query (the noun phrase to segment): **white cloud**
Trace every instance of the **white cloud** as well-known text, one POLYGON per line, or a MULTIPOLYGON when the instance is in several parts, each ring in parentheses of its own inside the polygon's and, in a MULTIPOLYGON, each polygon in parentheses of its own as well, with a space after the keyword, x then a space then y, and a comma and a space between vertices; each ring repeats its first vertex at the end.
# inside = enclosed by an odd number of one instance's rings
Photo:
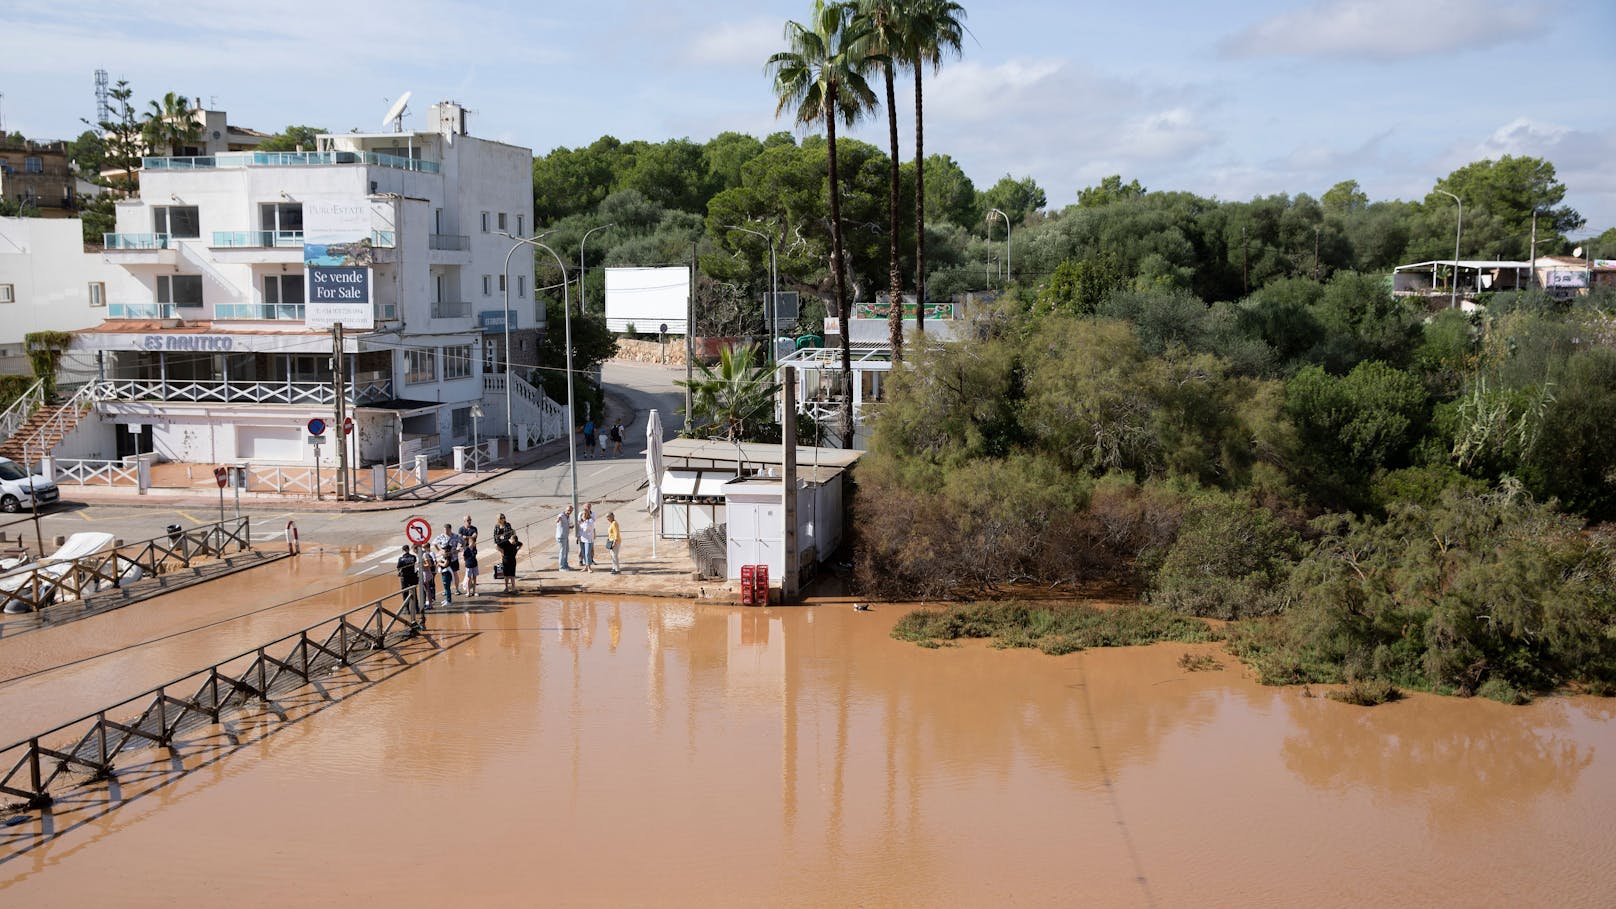
POLYGON ((1547 9, 1538 4, 1513 4, 1496 0, 1325 0, 1308 8, 1282 13, 1226 37, 1218 46, 1227 55, 1237 57, 1284 56, 1364 58, 1378 59, 1421 58, 1440 53, 1490 48, 1536 36, 1548 22, 1547 9))
POLYGON ((1444 174, 1464 164, 1481 159, 1496 159, 1505 155, 1540 157, 1555 165, 1557 179, 1567 187, 1566 203, 1581 212, 1595 233, 1616 225, 1616 172, 1611 169, 1610 162, 1616 159, 1616 130, 1592 131, 1521 117, 1504 124, 1479 141, 1462 142, 1452 147, 1443 157, 1444 174))
POLYGON ((782 22, 777 19, 755 19, 747 21, 727 23, 714 27, 705 27, 694 33, 689 42, 677 56, 680 62, 698 66, 755 66, 761 68, 771 54, 784 47, 782 22))

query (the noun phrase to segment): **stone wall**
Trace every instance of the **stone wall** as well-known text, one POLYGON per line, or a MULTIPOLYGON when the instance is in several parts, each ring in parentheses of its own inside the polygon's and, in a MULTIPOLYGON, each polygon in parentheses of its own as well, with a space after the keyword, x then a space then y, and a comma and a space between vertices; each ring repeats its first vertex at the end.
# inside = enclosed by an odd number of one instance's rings
POLYGON ((662 357, 664 345, 654 340, 647 341, 624 338, 618 338, 615 359, 633 362, 685 366, 685 339, 681 336, 669 336, 665 349, 666 359, 662 357))

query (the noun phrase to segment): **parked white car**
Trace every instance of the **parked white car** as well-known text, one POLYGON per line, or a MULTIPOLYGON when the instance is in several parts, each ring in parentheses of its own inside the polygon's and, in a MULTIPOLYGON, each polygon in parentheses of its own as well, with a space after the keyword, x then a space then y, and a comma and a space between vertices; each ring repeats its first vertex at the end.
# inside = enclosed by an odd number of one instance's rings
POLYGON ((60 492, 56 484, 37 474, 31 475, 20 465, 8 459, 0 458, 0 512, 14 513, 23 508, 32 509, 53 504, 59 500, 60 492))

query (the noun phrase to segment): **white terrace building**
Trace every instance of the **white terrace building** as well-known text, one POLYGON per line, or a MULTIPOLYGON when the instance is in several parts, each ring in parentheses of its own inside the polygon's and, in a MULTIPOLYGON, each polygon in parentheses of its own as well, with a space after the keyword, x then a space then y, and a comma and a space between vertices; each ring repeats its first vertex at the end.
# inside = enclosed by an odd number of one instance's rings
MULTIPOLYGON (((99 379, 84 396, 95 412, 60 444, 62 458, 110 458, 153 452, 162 460, 196 462, 313 463, 304 427, 315 416, 331 422, 334 403, 331 332, 305 328, 304 217, 337 207, 369 217, 374 329, 345 329, 344 349, 359 463, 370 464, 471 442, 474 404, 485 403, 481 436, 505 434, 505 362, 533 365, 544 312, 534 306, 531 247, 523 246, 510 259, 510 277, 502 273, 511 244, 498 231, 522 235, 532 225, 531 150, 469 136, 462 107, 446 101, 430 108, 428 131, 321 135, 318 149, 292 152, 233 151, 194 157, 144 159, 140 198, 118 203, 117 232, 107 235, 105 257, 130 277, 108 301, 106 322, 78 334, 73 353, 94 358, 99 379), (512 322, 510 358, 502 350, 507 280, 512 322)), ((558 408, 525 382, 513 377, 513 421, 539 436, 561 432, 558 408)), ((325 445, 321 461, 334 460, 333 446, 325 445)))

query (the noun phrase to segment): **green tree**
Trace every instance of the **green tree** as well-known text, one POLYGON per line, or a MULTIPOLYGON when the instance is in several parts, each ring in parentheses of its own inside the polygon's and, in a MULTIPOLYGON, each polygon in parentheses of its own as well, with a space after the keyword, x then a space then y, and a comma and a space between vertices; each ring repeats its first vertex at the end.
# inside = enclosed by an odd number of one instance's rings
POLYGON ((1013 225, 1019 227, 1030 214, 1044 207, 1047 202, 1047 196, 1030 175, 1019 180, 1007 174, 993 186, 981 193, 980 206, 984 211, 995 208, 1005 212, 1013 225))
POLYGON ((107 144, 102 135, 93 130, 86 130, 68 144, 68 157, 85 180, 97 181, 107 156, 107 144))
POLYGON ((181 155, 188 147, 200 143, 204 127, 194 117, 194 109, 188 97, 170 91, 159 100, 150 101, 142 127, 142 138, 148 150, 176 156, 181 155))
POLYGON ((1356 180, 1346 180, 1337 183, 1321 197, 1321 202, 1326 212, 1335 215, 1349 215, 1364 211, 1369 203, 1368 196, 1361 189, 1356 180))
MULTIPOLYGON (((964 23, 966 12, 960 4, 951 0, 915 0, 912 8, 909 49, 913 56, 909 62, 915 79, 915 162, 924 162, 924 106, 923 75, 927 66, 937 73, 946 57, 960 55, 966 30, 964 23)), ((921 305, 917 307, 917 330, 924 331, 924 305, 928 298, 926 292, 926 232, 925 221, 926 201, 925 185, 926 169, 923 165, 915 169, 916 255, 915 259, 917 300, 921 305)))
POLYGON ((329 131, 321 127, 302 125, 288 125, 285 129, 262 142, 256 148, 261 151, 293 151, 300 147, 311 151, 317 148, 318 136, 329 131))
POLYGON ((1359 364, 1344 377, 1333 377, 1317 366, 1308 366, 1287 383, 1285 411, 1297 428, 1298 444, 1295 460, 1297 479, 1326 504, 1365 505, 1368 478, 1378 469, 1405 466, 1409 451, 1422 433, 1429 409, 1429 399, 1418 378, 1382 363, 1370 361, 1359 364))
MULTIPOLYGON (((1464 201, 1464 225, 1461 254, 1466 257, 1524 259, 1529 252, 1535 214, 1539 247, 1562 243, 1566 234, 1584 225, 1584 219, 1571 207, 1562 205, 1567 188, 1557 180, 1554 164, 1541 158, 1505 155, 1498 159, 1472 162, 1437 181, 1435 189, 1454 193, 1464 201)), ((1435 190, 1425 198, 1425 206, 1435 216, 1422 222, 1422 249, 1447 249, 1442 258, 1451 255, 1454 215, 1453 201, 1435 190)))
POLYGON ((1147 191, 1136 178, 1126 184, 1122 183, 1120 175, 1113 175, 1104 178, 1097 186, 1081 189, 1078 193, 1078 205, 1085 207, 1099 207, 1119 202, 1133 201, 1142 198, 1147 191))
POLYGON ((694 425, 694 416, 704 419, 727 441, 763 441, 758 432, 774 426, 773 411, 774 397, 781 384, 772 380, 772 370, 756 364, 758 351, 749 344, 723 348, 717 365, 697 364, 695 377, 690 380, 678 380, 675 384, 690 390, 693 414, 686 414, 688 425, 694 425))
POLYGON ((836 128, 838 120, 851 127, 865 112, 873 108, 877 100, 863 75, 869 35, 854 19, 852 7, 814 0, 809 25, 789 20, 784 31, 788 49, 772 56, 768 61, 778 102, 776 114, 790 109, 795 121, 804 125, 824 123, 829 167, 832 250, 831 270, 835 279, 837 315, 842 321, 841 344, 844 397, 841 427, 844 447, 853 448, 852 379, 841 203, 837 154, 836 128))
POLYGON ((945 221, 962 228, 973 229, 981 223, 981 214, 977 206, 978 193, 972 182, 959 165, 949 155, 932 155, 925 160, 924 184, 928 187, 927 208, 923 221, 930 223, 945 221))
POLYGON ((1113 256, 1107 255, 1079 260, 1067 259, 1062 262, 1039 291, 1037 301, 1038 311, 1058 311, 1073 314, 1093 314, 1112 293, 1126 286, 1126 279, 1113 256))
POLYGON ((143 151, 142 126, 132 102, 133 91, 126 80, 120 79, 109 92, 112 118, 91 124, 101 129, 105 145, 104 166, 122 174, 121 177, 106 178, 96 177, 97 182, 124 193, 133 192, 137 186, 135 174, 140 168, 143 151))

